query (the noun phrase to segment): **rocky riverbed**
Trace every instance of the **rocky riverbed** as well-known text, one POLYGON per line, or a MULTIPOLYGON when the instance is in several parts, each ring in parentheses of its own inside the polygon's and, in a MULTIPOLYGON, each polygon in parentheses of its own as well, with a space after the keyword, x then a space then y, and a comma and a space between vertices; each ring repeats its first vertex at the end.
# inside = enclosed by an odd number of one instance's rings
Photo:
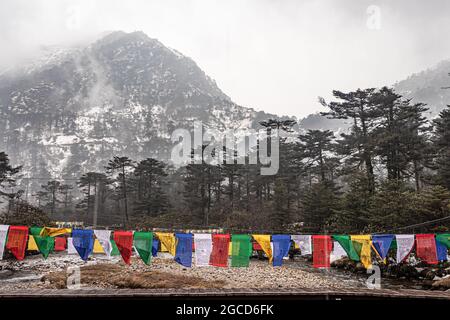
POLYGON ((67 266, 80 266, 82 286, 92 288, 236 288, 258 288, 275 289, 279 288, 330 289, 349 288, 359 284, 355 282, 343 282, 340 278, 335 278, 328 272, 311 272, 297 268, 298 261, 288 261, 281 267, 272 267, 267 260, 252 259, 249 268, 238 268, 198 267, 187 268, 180 265, 166 254, 153 258, 151 265, 147 266, 137 257, 133 257, 131 266, 125 265, 118 256, 108 259, 102 255, 94 255, 85 263, 77 255, 53 254, 46 261, 40 255, 28 256, 24 261, 6 260, 0 261, 0 290, 8 290, 34 288, 65 288, 67 281, 67 266))

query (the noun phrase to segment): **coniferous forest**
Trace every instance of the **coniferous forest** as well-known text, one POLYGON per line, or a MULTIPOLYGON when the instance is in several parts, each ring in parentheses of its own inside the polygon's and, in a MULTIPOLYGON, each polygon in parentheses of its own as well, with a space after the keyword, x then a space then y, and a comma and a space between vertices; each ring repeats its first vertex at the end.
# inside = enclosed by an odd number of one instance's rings
POLYGON ((0 153, 0 194, 8 200, 7 214, 3 219, 5 223, 47 224, 53 221, 81 221, 88 225, 110 226, 119 225, 150 227, 192 228, 223 227, 231 230, 252 231, 332 233, 389 232, 449 231, 450 225, 450 105, 442 111, 436 119, 426 119, 427 105, 403 98, 390 88, 384 87, 380 89, 371 88, 348 92, 334 91, 332 101, 319 100, 328 110, 321 115, 331 119, 344 119, 352 125, 345 132, 337 133, 326 130, 310 130, 299 133, 294 132, 292 120, 267 119, 260 124, 270 130, 277 128, 294 134, 295 139, 281 139, 280 144, 279 172, 274 176, 261 175, 258 165, 242 164, 191 164, 177 168, 152 158, 136 161, 124 155, 113 157, 102 172, 80 172, 80 179, 40 181, 41 189, 25 199, 26 190, 21 189, 21 163, 11 163, 5 151, 0 153))

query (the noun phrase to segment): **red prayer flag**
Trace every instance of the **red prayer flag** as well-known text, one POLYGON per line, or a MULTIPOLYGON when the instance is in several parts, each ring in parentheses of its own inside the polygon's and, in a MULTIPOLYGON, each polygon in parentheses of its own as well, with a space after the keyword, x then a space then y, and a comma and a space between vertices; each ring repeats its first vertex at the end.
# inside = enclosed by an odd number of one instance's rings
POLYGON ((330 256, 332 249, 332 243, 331 236, 325 235, 312 235, 313 249, 313 267, 318 268, 330 268, 330 256))
POLYGON ((9 226, 8 238, 6 248, 11 251, 14 256, 15 256, 17 260, 23 260, 25 256, 25 251, 27 246, 28 236, 28 227, 24 226, 9 226))
POLYGON ((130 231, 115 231, 114 234, 114 240, 121 255, 123 259, 126 264, 130 264, 131 263, 131 259, 133 242, 133 233, 130 231))
POLYGON ((438 264, 436 243, 434 234, 416 234, 416 253, 418 258, 425 262, 429 264, 438 264))
POLYGON ((55 237, 55 245, 54 250, 57 251, 65 251, 66 249, 67 240, 66 237, 55 237))
POLYGON ((212 250, 210 258, 210 265, 220 267, 228 267, 228 257, 229 251, 230 235, 228 234, 212 234, 212 250))

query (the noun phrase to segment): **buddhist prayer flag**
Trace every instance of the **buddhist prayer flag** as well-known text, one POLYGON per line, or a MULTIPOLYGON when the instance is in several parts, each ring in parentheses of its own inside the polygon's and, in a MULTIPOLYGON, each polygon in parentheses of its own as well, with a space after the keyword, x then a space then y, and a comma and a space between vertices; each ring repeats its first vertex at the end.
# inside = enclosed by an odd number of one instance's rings
POLYGON ((396 260, 398 264, 399 263, 403 262, 408 256, 412 250, 414 246, 415 239, 413 234, 407 234, 405 235, 395 235, 396 238, 397 250, 396 260))
POLYGON ((3 258, 4 250, 6 243, 7 236, 9 227, 9 225, 0 225, 0 260, 4 259, 3 258))
POLYGON ((434 234, 416 234, 416 253, 417 257, 428 264, 437 264, 438 262, 437 257, 436 242, 434 234))
POLYGON ((436 240, 436 245, 437 257, 438 261, 443 262, 441 261, 446 261, 448 260, 447 256, 448 250, 446 246, 442 243, 440 241, 436 240))
POLYGON ((68 254, 77 254, 77 250, 75 248, 73 244, 73 238, 71 237, 70 236, 67 240, 67 248, 68 254))
POLYGON ((211 254, 210 263, 212 266, 223 267, 228 267, 228 255, 230 238, 230 234, 214 234, 212 237, 212 250, 211 254))
POLYGON ((155 257, 157 256, 157 254, 159 246, 159 240, 153 238, 152 245, 152 256, 155 257))
POLYGON ((75 249, 80 256, 82 260, 87 261, 88 257, 92 253, 94 242, 93 234, 93 230, 74 229, 72 232, 72 242, 75 249))
POLYGON ((339 243, 343 248, 346 251, 347 255, 351 260, 356 261, 360 261, 360 258, 358 252, 356 251, 349 235, 333 235, 333 239, 339 242, 339 243))
POLYGON ((6 248, 11 251, 11 253, 15 256, 17 260, 23 260, 25 256, 25 251, 27 246, 28 234, 28 227, 24 226, 10 226, 8 234, 8 240, 7 238, 6 248))
POLYGON ((41 233, 44 228, 40 227, 30 227, 29 230, 29 234, 34 236, 38 236, 42 234, 41 233))
POLYGON ((105 253, 103 248, 98 240, 99 239, 95 239, 94 241, 93 252, 95 254, 103 254, 105 253))
POLYGON ((53 237, 47 236, 45 236, 35 235, 34 238, 37 245, 45 260, 47 258, 50 253, 54 250, 55 241, 53 237))
POLYGON ((325 235, 312 235, 313 251, 313 266, 317 268, 330 268, 330 256, 332 249, 332 243, 331 236, 325 235))
POLYGON ((120 255, 120 253, 116 244, 114 240, 111 240, 112 249, 111 256, 116 256, 120 255))
POLYGON ((57 228, 45 227, 41 229, 40 235, 45 236, 49 236, 54 237, 62 235, 71 233, 72 229, 68 228, 57 228))
POLYGON ((257 234, 253 235, 252 236, 257 243, 259 244, 266 255, 269 259, 270 264, 271 263, 273 258, 271 246, 271 236, 269 235, 255 235, 257 234))
POLYGON ((332 262, 340 259, 347 256, 347 254, 343 247, 342 247, 338 241, 334 240, 333 243, 333 249, 330 255, 330 262, 332 262))
POLYGON ((100 253, 103 252, 108 256, 106 257, 110 257, 113 249, 111 241, 111 231, 109 230, 94 230, 94 234, 98 241, 98 242, 102 249, 100 253))
POLYGON ((161 252, 168 252, 173 256, 177 255, 176 254, 176 241, 175 237, 173 233, 169 233, 155 232, 156 237, 157 236, 161 243, 161 252))
POLYGON ((231 265, 233 267, 249 267, 249 259, 252 252, 251 236, 247 235, 232 235, 231 239, 232 239, 231 247, 232 249, 232 253, 231 258, 232 256, 231 265))
POLYGON ((372 264, 371 251, 371 236, 369 235, 351 235, 351 240, 355 248, 355 242, 362 249, 358 250, 359 252, 360 260, 366 269, 371 268, 372 264))
POLYGON ((65 237, 55 237, 55 246, 54 250, 57 251, 64 251, 66 250, 66 246, 67 240, 65 237))
POLYGON ((126 264, 130 264, 131 262, 131 258, 133 247, 133 232, 129 231, 115 231, 114 234, 114 240, 121 255, 123 259, 126 264))
POLYGON ((312 248, 311 239, 311 235, 292 235, 291 238, 298 247, 300 250, 300 254, 303 255, 307 255, 312 254, 312 248))
POLYGON ((200 267, 201 266, 209 266, 210 259, 212 250, 212 235, 210 234, 194 234, 195 257, 195 262, 196 266, 200 267))
POLYGON ((283 257, 287 256, 289 252, 290 246, 290 242, 291 240, 290 235, 272 235, 273 251, 273 266, 280 266, 282 265, 283 257))
POLYGON ((391 246, 392 242, 394 239, 394 235, 386 234, 388 235, 372 235, 372 244, 375 251, 381 259, 385 259, 391 246))
POLYGON ((133 235, 134 241, 134 245, 139 255, 145 264, 149 265, 151 261, 152 254, 153 238, 153 234, 150 232, 140 232, 136 231, 133 235))
POLYGON ((37 245, 33 235, 29 235, 28 243, 27 248, 28 251, 39 251, 39 249, 37 245))
POLYGON ((192 244, 193 242, 191 233, 177 233, 175 235, 177 242, 176 246, 176 250, 175 261, 182 265, 186 267, 191 267, 192 263, 192 244))
POLYGON ((438 241, 447 247, 447 249, 450 249, 450 234, 440 234, 436 235, 436 240, 438 241))

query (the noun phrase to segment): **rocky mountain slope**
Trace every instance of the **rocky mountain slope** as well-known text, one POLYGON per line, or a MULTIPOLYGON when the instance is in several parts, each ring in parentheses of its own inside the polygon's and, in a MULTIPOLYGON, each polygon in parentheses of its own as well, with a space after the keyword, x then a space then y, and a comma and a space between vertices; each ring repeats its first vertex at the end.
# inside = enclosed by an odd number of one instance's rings
MULTIPOLYGON (((32 65, 2 74, 0 78, 0 150, 5 150, 10 156, 13 164, 23 164, 23 176, 39 177, 43 179, 52 177, 75 179, 82 173, 93 170, 103 170, 103 166, 115 155, 125 155, 137 161, 151 156, 165 161, 169 158, 172 145, 169 137, 175 128, 193 128, 193 120, 199 120, 209 127, 220 129, 257 128, 259 121, 276 116, 237 105, 189 58, 140 32, 127 33, 114 32, 85 47, 55 50, 49 55, 32 65)), ((38 184, 43 181, 32 182, 38 184)))

